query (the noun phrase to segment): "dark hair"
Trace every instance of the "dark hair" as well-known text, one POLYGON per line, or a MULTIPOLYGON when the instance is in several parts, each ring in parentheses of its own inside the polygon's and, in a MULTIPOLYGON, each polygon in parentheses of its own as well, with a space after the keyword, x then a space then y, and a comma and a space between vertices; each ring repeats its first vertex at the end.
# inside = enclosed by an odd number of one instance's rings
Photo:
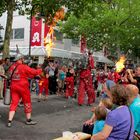
POLYGON ((95 112, 94 112, 97 120, 105 120, 106 119, 107 111, 105 107, 101 106, 97 106, 95 109, 95 112))
POLYGON ((5 61, 10 60, 10 59, 11 58, 7 57, 6 56, 5 61))
POLYGON ((119 105, 119 106, 123 105, 127 105, 128 97, 126 90, 126 88, 122 85, 118 84, 114 86, 113 86, 110 91, 111 91, 112 96, 112 100, 113 104, 119 105))
POLYGON ((3 60, 0 60, 0 65, 3 64, 3 60))

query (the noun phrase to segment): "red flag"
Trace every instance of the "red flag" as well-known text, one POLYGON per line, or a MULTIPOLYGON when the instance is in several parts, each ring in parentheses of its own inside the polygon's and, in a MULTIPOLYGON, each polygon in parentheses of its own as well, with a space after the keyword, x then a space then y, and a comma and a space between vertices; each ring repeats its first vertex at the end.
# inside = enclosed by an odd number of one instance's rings
POLYGON ((81 53, 85 53, 86 49, 86 39, 83 35, 81 38, 81 40, 80 49, 81 53))
POLYGON ((35 17, 32 17, 31 33, 31 46, 41 46, 41 38, 42 30, 41 32, 42 28, 42 19, 38 21, 38 19, 37 21, 35 17))
POLYGON ((46 37, 49 32, 50 28, 47 24, 45 24, 44 31, 44 39, 46 37))

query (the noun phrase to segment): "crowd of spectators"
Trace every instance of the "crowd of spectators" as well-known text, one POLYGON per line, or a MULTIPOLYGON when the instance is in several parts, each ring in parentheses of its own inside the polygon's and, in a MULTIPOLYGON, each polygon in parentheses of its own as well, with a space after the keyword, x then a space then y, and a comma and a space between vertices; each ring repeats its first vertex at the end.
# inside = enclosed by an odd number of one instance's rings
MULTIPOLYGON (((140 96, 139 98, 140 90, 140 65, 134 69, 126 69, 119 73, 116 73, 114 69, 111 69, 106 72, 102 70, 97 70, 92 73, 93 78, 93 82, 96 96, 101 98, 98 106, 92 109, 93 114, 89 120, 85 121, 83 128, 84 132, 92 134, 92 140, 104 139, 113 140, 133 140, 134 134, 140 137, 140 120, 139 116, 140 108, 140 96)), ((47 99, 48 95, 55 94, 59 96, 64 96, 67 98, 74 97, 78 94, 76 88, 78 84, 78 71, 75 66, 77 64, 71 63, 67 65, 61 64, 57 61, 51 60, 46 60, 43 65, 26 64, 31 67, 37 69, 41 68, 43 72, 41 75, 37 76, 33 79, 29 79, 30 85, 30 92, 34 92, 38 95, 38 99, 39 103, 42 99, 47 99), (75 84, 69 89, 75 90, 76 94, 66 96, 67 87, 72 86, 66 83, 69 75, 73 75, 75 84)), ((10 59, 6 58, 4 61, 0 60, 0 99, 4 98, 4 92, 6 85, 7 72, 10 66, 10 59)))

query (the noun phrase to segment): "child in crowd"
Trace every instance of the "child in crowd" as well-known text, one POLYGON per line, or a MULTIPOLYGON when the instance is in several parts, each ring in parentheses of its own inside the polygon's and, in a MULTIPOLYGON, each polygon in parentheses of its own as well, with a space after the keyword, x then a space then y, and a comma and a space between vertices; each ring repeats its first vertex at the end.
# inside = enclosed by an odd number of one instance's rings
POLYGON ((102 131, 102 130, 104 126, 107 113, 107 111, 105 107, 101 106, 97 106, 95 109, 94 113, 95 115, 94 114, 95 120, 94 124, 93 133, 91 134, 96 134, 102 131))
MULTIPOLYGON (((96 107, 93 107, 91 111, 92 111, 92 115, 90 119, 85 122, 84 123, 83 128, 83 132, 90 134, 92 134, 94 126, 94 122, 96 121, 95 112, 96 107)), ((99 105, 101 107, 105 108, 107 112, 107 113, 113 108, 113 104, 111 100, 109 99, 111 98, 104 98, 100 100, 99 105)))
POLYGON ((107 110, 108 111, 112 110, 113 104, 111 100, 109 99, 111 98, 104 98, 100 100, 99 105, 100 106, 102 106, 106 108, 107 110))

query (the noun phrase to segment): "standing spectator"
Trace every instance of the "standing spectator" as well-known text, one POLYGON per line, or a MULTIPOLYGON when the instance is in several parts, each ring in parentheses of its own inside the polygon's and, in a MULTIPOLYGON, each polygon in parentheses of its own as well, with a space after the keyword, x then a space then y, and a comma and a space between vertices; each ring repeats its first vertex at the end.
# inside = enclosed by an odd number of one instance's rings
POLYGON ((56 87, 55 82, 55 69, 53 61, 51 61, 53 60, 49 61, 49 66, 48 66, 45 68, 47 73, 49 74, 49 90, 50 94, 55 94, 56 87))
POLYGON ((9 72, 9 78, 11 75, 11 82, 10 86, 11 94, 11 101, 9 115, 8 122, 7 126, 10 127, 17 108, 18 104, 20 100, 21 99, 22 99, 24 106, 24 111, 26 115, 26 124, 29 125, 35 125, 37 122, 32 121, 31 118, 32 107, 31 106, 31 99, 30 94, 29 83, 28 78, 32 78, 37 75, 40 75, 42 71, 43 70, 37 70, 33 69, 28 66, 24 64, 23 65, 24 60, 23 56, 20 54, 18 54, 15 59, 16 62, 10 67, 9 72))
POLYGON ((3 61, 1 60, 0 60, 0 99, 3 99, 3 94, 4 82, 4 78, 3 80, 5 72, 3 65, 3 61))
MULTIPOLYGON (((6 57, 8 58, 5 58, 3 66, 4 67, 5 75, 8 76, 8 74, 7 73, 11 65, 10 58, 6 57)), ((4 79, 4 90, 3 91, 5 95, 6 89, 6 88, 8 85, 7 81, 8 80, 4 79)))
POLYGON ((104 139, 111 140, 133 140, 134 128, 133 123, 133 119, 131 114, 127 106, 128 98, 128 94, 127 96, 126 90, 123 85, 115 85, 115 86, 111 88, 110 92, 112 93, 112 101, 114 105, 115 103, 118 107, 108 113, 107 116, 105 123, 105 125, 102 131, 92 136, 91 140, 100 140, 104 139))
POLYGON ((64 91, 64 82, 66 75, 65 70, 65 66, 60 67, 62 66, 60 66, 58 70, 58 81, 57 79, 58 83, 58 88, 57 93, 58 95, 62 95, 64 91))
POLYGON ((137 66, 137 67, 135 71, 135 77, 133 77, 133 76, 130 69, 127 70, 127 71, 129 75, 129 80, 132 81, 130 82, 134 84, 138 87, 139 91, 139 95, 140 93, 140 66, 137 66))
POLYGON ((10 58, 5 58, 5 61, 3 65, 5 72, 7 72, 11 64, 10 62, 10 58))
POLYGON ((134 118, 134 129, 135 131, 139 136, 140 139, 140 115, 139 117, 140 111, 140 99, 138 95, 139 90, 138 89, 135 85, 130 85, 132 84, 128 85, 127 85, 126 89, 127 89, 129 100, 128 100, 130 105, 129 106, 130 109, 134 118))

